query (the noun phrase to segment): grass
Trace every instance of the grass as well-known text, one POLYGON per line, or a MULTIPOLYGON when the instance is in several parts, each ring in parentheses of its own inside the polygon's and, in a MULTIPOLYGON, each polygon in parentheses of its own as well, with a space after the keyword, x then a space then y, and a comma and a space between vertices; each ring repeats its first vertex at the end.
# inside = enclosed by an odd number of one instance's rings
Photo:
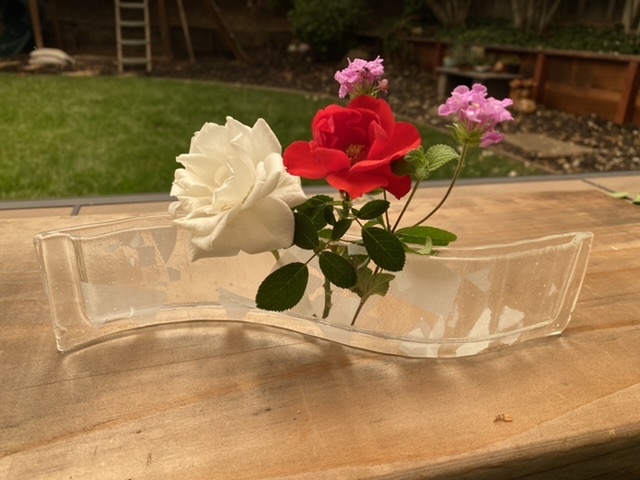
MULTIPOLYGON (((168 192, 176 166, 175 156, 188 151, 191 136, 206 122, 224 123, 227 114, 247 124, 253 124, 258 117, 266 118, 284 147, 295 140, 310 138, 310 122, 317 111, 333 100, 307 95, 164 79, 99 77, 87 78, 55 76, 21 76, 2 74, 0 82, 0 200, 59 198, 81 196, 168 192)), ((538 173, 527 169, 518 162, 495 155, 477 153, 469 159, 464 176, 504 176, 515 172, 520 175, 538 173)), ((447 135, 423 127, 422 131, 427 145, 436 142, 451 142, 447 135)))

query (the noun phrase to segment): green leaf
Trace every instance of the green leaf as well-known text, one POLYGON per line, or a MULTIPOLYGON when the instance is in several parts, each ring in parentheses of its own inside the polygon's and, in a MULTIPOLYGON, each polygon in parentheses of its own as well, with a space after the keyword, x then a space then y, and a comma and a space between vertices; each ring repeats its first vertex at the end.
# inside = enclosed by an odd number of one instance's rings
POLYGON ((632 202, 632 203, 636 204, 640 204, 640 194, 636 194, 636 196, 632 202))
POLYGON ((334 199, 332 197, 325 195, 315 195, 303 203, 295 208, 296 211, 301 213, 308 217, 312 222, 316 230, 319 231, 327 225, 326 210, 333 210, 334 199))
POLYGON ((321 270, 327 279, 336 286, 343 288, 350 288, 357 284, 357 274, 355 269, 348 260, 333 252, 322 252, 319 257, 319 265, 321 270))
POLYGON ((628 196, 628 192, 613 192, 609 194, 614 198, 621 199, 627 198, 626 197, 628 196))
POLYGON ((403 161, 397 161, 391 164, 392 170, 396 175, 413 174, 417 180, 422 180, 428 178, 432 172, 440 168, 447 163, 453 160, 457 160, 461 157, 456 150, 447 145, 439 144, 431 147, 426 151, 421 147, 408 153, 405 157, 403 161))
POLYGON ((341 238, 348 231, 352 224, 352 220, 348 219, 342 219, 337 221, 332 231, 331 238, 333 240, 337 240, 341 238))
POLYGON ((382 221, 381 217, 377 217, 377 218, 370 220, 364 225, 364 228, 368 228, 379 225, 383 227, 384 227, 384 223, 382 221))
POLYGON ((406 257, 402 242, 393 234, 383 229, 374 227, 362 228, 362 238, 367 252, 375 264, 384 269, 390 271, 399 271, 403 269, 406 257))
POLYGON ((390 205, 388 201, 380 199, 376 199, 369 202, 364 205, 358 212, 356 216, 360 219, 368 220, 376 218, 384 214, 388 209, 390 205))
POLYGON ((426 245, 427 239, 431 239, 432 244, 435 246, 445 246, 457 239, 457 236, 453 233, 439 228, 424 226, 414 226, 402 228, 396 231, 396 234, 401 241, 409 244, 426 245))
POLYGON ((321 239, 330 240, 331 240, 332 236, 333 229, 327 228, 326 228, 319 231, 318 234, 321 239))
POLYGON ((391 163, 392 172, 396 175, 400 176, 409 175, 416 176, 417 181, 425 178, 419 176, 417 172, 426 171, 425 167, 427 164, 426 155, 422 146, 410 152, 402 159, 391 163))
POLYGON ((293 243, 300 248, 308 250, 315 250, 319 245, 319 237, 315 227, 311 219, 308 217, 298 212, 294 212, 295 225, 293 243))
POLYGON ((349 255, 349 258, 352 265, 358 270, 362 268, 368 264, 371 258, 367 255, 349 255))
POLYGON ((406 157, 392 162, 390 164, 393 174, 400 176, 412 175, 415 173, 415 169, 413 168, 413 164, 407 160, 413 152, 409 152, 406 157))
POLYGON ((336 225, 336 221, 333 208, 325 207, 323 210, 323 216, 326 223, 332 226, 336 225))
POLYGON ((331 196, 319 194, 309 198, 303 203, 294 208, 302 212, 316 209, 319 207, 323 207, 327 205, 333 205, 334 200, 331 196))
POLYGON ((357 285, 351 290, 355 293, 362 299, 365 300, 373 295, 385 296, 389 289, 390 283, 396 276, 392 274, 379 272, 375 274, 368 268, 364 268, 357 271, 357 285))
POLYGON ((427 168, 428 172, 432 172, 438 169, 447 163, 454 160, 458 160, 460 156, 457 151, 448 145, 439 144, 431 147, 426 151, 427 168))
POLYGON ((433 247, 433 242, 431 237, 428 237, 425 243, 420 250, 417 250, 417 253, 421 255, 429 255, 432 253, 433 247))
POLYGON ((308 282, 308 267, 304 264, 299 262, 295 262, 286 265, 276 270, 266 277, 259 287, 256 296, 256 301, 257 307, 265 310, 278 311, 283 311, 294 307, 302 298, 308 282))

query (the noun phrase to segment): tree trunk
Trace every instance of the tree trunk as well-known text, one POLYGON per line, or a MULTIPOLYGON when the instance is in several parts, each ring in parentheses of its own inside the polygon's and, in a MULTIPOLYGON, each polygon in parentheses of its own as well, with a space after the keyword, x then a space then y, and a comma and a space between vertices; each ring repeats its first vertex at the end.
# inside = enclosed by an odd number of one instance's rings
POLYGON ((561 4, 562 0, 511 0, 512 11, 513 15, 513 25, 515 29, 529 32, 534 30, 541 34, 544 31, 552 19, 561 4))
POLYGON ((640 34, 640 0, 625 0, 622 17, 622 21, 626 35, 631 33, 640 34))
POLYGON ((468 17, 469 8, 472 0, 424 0, 426 4, 431 10, 438 20, 443 26, 449 27, 464 26, 468 17))

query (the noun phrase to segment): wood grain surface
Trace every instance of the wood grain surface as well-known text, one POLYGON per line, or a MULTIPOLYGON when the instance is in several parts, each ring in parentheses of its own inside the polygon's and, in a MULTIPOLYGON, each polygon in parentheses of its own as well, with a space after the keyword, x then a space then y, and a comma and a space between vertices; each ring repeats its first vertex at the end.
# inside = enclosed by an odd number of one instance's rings
MULTIPOLYGON (((74 216, 20 217, 0 221, 0 479, 415 479, 419 478, 462 479, 640 478, 640 245, 640 206, 610 197, 594 183, 579 181, 465 187, 455 192, 446 208, 430 223, 457 232, 460 245, 504 242, 586 229, 596 234, 589 268, 574 316, 564 334, 473 357, 446 360, 397 358, 369 353, 278 330, 234 323, 194 324, 149 329, 65 354, 56 351, 49 312, 32 243, 33 235, 39 231, 118 218, 127 214, 127 206, 102 207, 100 214, 74 216)), ((438 189, 422 189, 410 214, 417 217, 437 201, 438 189)), ((130 212, 154 211, 153 204, 146 210, 132 205, 130 212)), ((620 182, 631 186, 631 176, 620 182)))

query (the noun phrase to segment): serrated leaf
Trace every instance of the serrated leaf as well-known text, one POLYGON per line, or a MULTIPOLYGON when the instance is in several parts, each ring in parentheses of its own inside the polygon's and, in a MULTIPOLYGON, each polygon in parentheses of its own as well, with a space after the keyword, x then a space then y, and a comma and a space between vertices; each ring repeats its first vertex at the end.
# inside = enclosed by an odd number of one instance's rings
POLYGON ((357 283, 357 274, 355 269, 348 260, 333 252, 322 252, 319 257, 319 265, 322 272, 329 281, 335 285, 342 288, 351 288, 357 283))
POLYGON ((390 205, 388 201, 380 199, 376 199, 369 202, 364 205, 358 212, 356 216, 360 219, 368 220, 376 218, 384 214, 388 209, 390 205))
POLYGON ((319 245, 319 237, 313 222, 305 215, 298 212, 294 212, 294 218, 295 222, 293 243, 300 248, 308 250, 315 250, 319 245))
POLYGON ((390 166, 393 174, 399 176, 414 175, 414 170, 413 165, 407 160, 411 152, 405 157, 395 161, 391 162, 390 166))
POLYGON ((450 146, 442 144, 431 146, 426 152, 426 159, 427 163, 426 167, 429 173, 438 169, 447 163, 454 160, 458 160, 460 156, 458 152, 450 146))
POLYGON ((381 228, 372 227, 362 229, 362 239, 366 249, 373 262, 384 270, 393 271, 399 271, 403 269, 406 257, 402 242, 393 234, 381 228))
POLYGON ((417 181, 424 179, 416 174, 420 171, 424 171, 427 163, 425 153, 423 147, 421 146, 416 149, 411 151, 402 159, 392 162, 391 165, 392 172, 396 175, 400 176, 409 175, 416 176, 417 181))
POLYGON ((373 295, 377 295, 384 296, 388 292, 390 283, 396 276, 392 274, 379 272, 375 274, 368 268, 364 268, 357 271, 357 285, 351 290, 356 293, 363 301, 373 295))
POLYGON ((439 228, 424 226, 413 226, 402 228, 396 231, 396 234, 401 241, 409 244, 424 245, 427 241, 427 239, 431 239, 432 244, 435 246, 445 246, 457 239, 457 236, 453 233, 439 228))
POLYGON ((304 294, 308 281, 308 267, 304 264, 299 262, 295 262, 286 265, 273 272, 265 278, 259 287, 256 296, 256 303, 257 307, 265 310, 278 311, 283 311, 294 307, 301 299, 304 294))
POLYGON ((352 220, 348 219, 342 219, 337 221, 332 231, 331 238, 333 240, 337 240, 341 238, 348 231, 352 224, 352 220))

